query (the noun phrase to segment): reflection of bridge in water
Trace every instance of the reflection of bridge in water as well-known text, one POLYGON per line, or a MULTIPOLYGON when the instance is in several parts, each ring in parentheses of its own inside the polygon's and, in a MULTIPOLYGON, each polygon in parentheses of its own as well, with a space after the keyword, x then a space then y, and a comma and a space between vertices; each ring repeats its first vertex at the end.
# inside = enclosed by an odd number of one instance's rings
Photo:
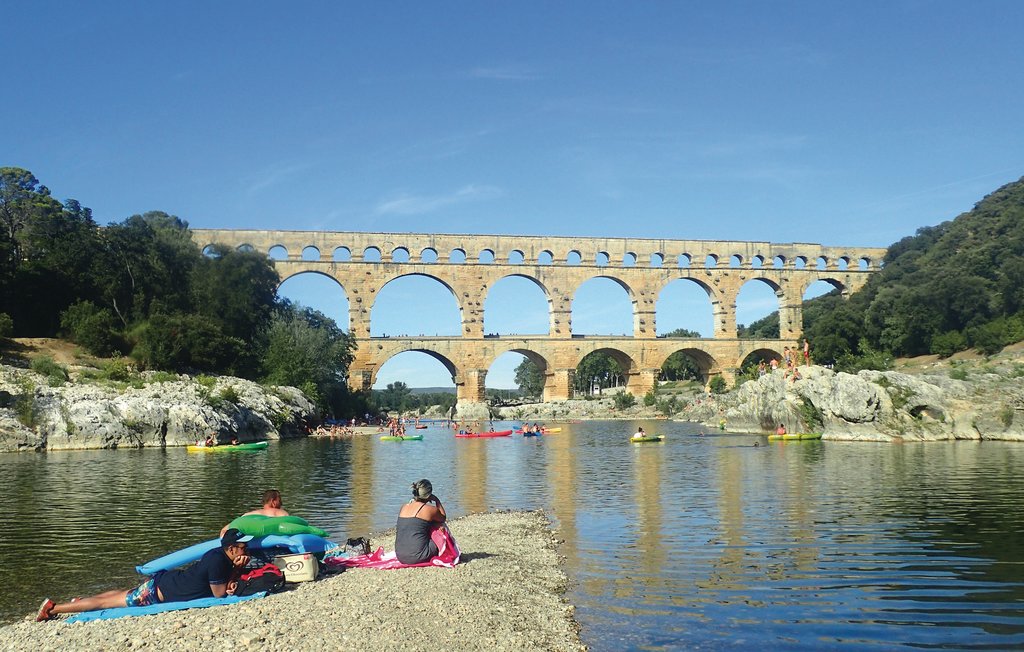
POLYGON ((203 249, 214 243, 267 253, 285 250, 275 265, 282 281, 302 273, 318 273, 338 281, 349 299, 349 328, 359 346, 350 369, 349 385, 355 389, 370 389, 382 364, 405 350, 423 352, 440 361, 452 375, 460 402, 482 402, 485 397, 485 378, 492 361, 506 352, 518 352, 533 361, 545 374, 544 399, 561 400, 571 397, 574 370, 585 356, 598 350, 610 354, 623 370, 628 391, 640 395, 651 389, 666 358, 680 350, 698 362, 705 381, 717 374, 731 381, 744 360, 753 353, 778 358, 785 346, 795 346, 802 331, 802 301, 807 288, 816 281, 825 281, 846 295, 862 287, 870 274, 878 271, 884 248, 829 247, 815 244, 755 242, 384 233, 225 230, 193 230, 194 238, 203 249), (434 337, 370 337, 370 313, 378 292, 391 281, 409 275, 427 276, 441 282, 454 295, 460 315, 461 335, 434 337), (484 304, 491 287, 509 275, 529 279, 541 289, 548 303, 550 329, 546 335, 484 336, 484 304), (594 278, 609 278, 625 290, 633 306, 633 336, 581 336, 571 333, 572 298, 583 283, 594 278), (656 300, 668 284, 679 279, 695 283, 707 294, 713 316, 713 338, 658 338, 655 331, 656 300), (755 280, 771 287, 779 299, 780 339, 737 339, 736 300, 742 286, 755 280))

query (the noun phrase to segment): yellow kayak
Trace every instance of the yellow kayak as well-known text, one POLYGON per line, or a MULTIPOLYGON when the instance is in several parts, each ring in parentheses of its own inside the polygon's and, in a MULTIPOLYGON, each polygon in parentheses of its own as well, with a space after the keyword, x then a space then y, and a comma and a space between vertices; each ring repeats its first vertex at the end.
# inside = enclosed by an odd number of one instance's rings
POLYGON ((187 446, 188 452, 220 452, 243 451, 250 451, 266 449, 268 446, 268 442, 257 442, 245 443, 234 445, 219 445, 215 446, 195 445, 191 445, 187 446))
POLYGON ((662 435, 650 435, 648 436, 640 437, 630 436, 629 441, 634 443, 655 442, 661 442, 666 438, 662 435))
POLYGON ((821 433, 788 433, 783 435, 773 434, 768 436, 768 439, 773 441, 782 440, 819 440, 823 437, 821 433))

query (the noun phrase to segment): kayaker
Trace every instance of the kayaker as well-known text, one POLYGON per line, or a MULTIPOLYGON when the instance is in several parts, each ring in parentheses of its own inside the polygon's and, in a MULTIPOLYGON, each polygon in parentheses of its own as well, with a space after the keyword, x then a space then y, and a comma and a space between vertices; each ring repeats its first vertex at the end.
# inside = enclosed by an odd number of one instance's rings
POLYGON ((781 436, 787 434, 787 431, 784 425, 785 424, 780 423, 776 431, 776 434, 781 436))
POLYGON ((431 540, 431 535, 434 530, 443 526, 446 520, 446 512, 439 498, 432 493, 432 485, 428 479, 421 479, 412 485, 413 498, 401 508, 397 521, 395 552, 398 560, 405 564, 418 564, 437 556, 439 552, 437 545, 431 540))
POLYGON ((638 427, 638 429, 636 433, 631 437, 634 439, 641 439, 646 437, 646 434, 643 428, 644 427, 638 427))
POLYGON ((249 561, 246 542, 253 538, 236 529, 228 529, 221 539, 221 546, 206 552, 199 561, 186 568, 170 570, 151 577, 134 589, 114 590, 56 605, 49 597, 45 599, 40 607, 36 618, 37 622, 49 620, 58 614, 75 613, 110 608, 144 606, 166 602, 186 601, 211 597, 222 597, 233 593, 233 587, 229 588, 228 583, 249 561))
POLYGON ((213 434, 209 434, 204 443, 204 446, 209 447, 214 447, 215 445, 215 439, 213 434))

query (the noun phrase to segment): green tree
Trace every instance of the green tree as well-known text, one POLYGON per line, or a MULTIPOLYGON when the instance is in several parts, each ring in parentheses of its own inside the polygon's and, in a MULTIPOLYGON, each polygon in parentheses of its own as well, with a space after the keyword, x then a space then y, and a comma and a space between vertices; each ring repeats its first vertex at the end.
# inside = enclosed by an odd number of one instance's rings
POLYGON ((661 370, 661 378, 668 381, 689 380, 700 380, 702 376, 699 364, 689 355, 683 351, 677 351, 670 355, 663 364, 661 370))
POLYGON ((520 363, 515 369, 515 381, 521 394, 528 397, 539 397, 543 395, 543 390, 545 383, 545 378, 543 373, 538 366, 529 359, 524 357, 520 363))
POLYGON ((609 387, 624 385, 624 374, 618 363, 608 354, 602 351, 597 351, 587 355, 577 366, 573 381, 575 392, 582 394, 590 394, 595 386, 602 390, 609 387))

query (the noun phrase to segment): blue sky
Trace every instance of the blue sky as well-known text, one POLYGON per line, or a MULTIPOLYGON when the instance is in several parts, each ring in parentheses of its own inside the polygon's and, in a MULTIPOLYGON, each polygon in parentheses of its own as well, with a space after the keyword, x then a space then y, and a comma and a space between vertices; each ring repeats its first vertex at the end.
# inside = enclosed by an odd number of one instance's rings
MULTIPOLYGON (((492 233, 794 241, 885 247, 918 228, 953 218, 993 189, 1024 174, 1020 27, 1024 22, 1024 2, 915 2, 647 3, 337 3, 187 2, 13 3, 4 8, 0 164, 28 168, 61 199, 79 198, 103 224, 152 209, 179 215, 195 227, 492 233)), ((441 332, 447 324, 441 287, 403 281, 387 287, 373 332, 441 332), (437 324, 422 322, 426 311, 439 313, 437 324)), ((574 307, 574 328, 588 332, 618 332, 622 311, 601 312, 619 300, 609 288, 574 307)), ((387 365, 378 382, 400 379, 415 385, 450 384, 437 363, 406 353, 387 365)), ((308 283, 282 289, 295 298, 339 315, 345 299, 308 283)), ((748 323, 773 309, 770 298, 753 292, 738 305, 739 321, 748 323)), ((537 321, 525 308, 506 318, 495 307, 496 330, 527 332, 537 321)), ((702 330, 682 297, 658 321, 702 330)), ((509 301, 544 312, 527 287, 510 287, 509 301)), ((488 384, 508 387, 514 361, 493 367, 488 384)))

